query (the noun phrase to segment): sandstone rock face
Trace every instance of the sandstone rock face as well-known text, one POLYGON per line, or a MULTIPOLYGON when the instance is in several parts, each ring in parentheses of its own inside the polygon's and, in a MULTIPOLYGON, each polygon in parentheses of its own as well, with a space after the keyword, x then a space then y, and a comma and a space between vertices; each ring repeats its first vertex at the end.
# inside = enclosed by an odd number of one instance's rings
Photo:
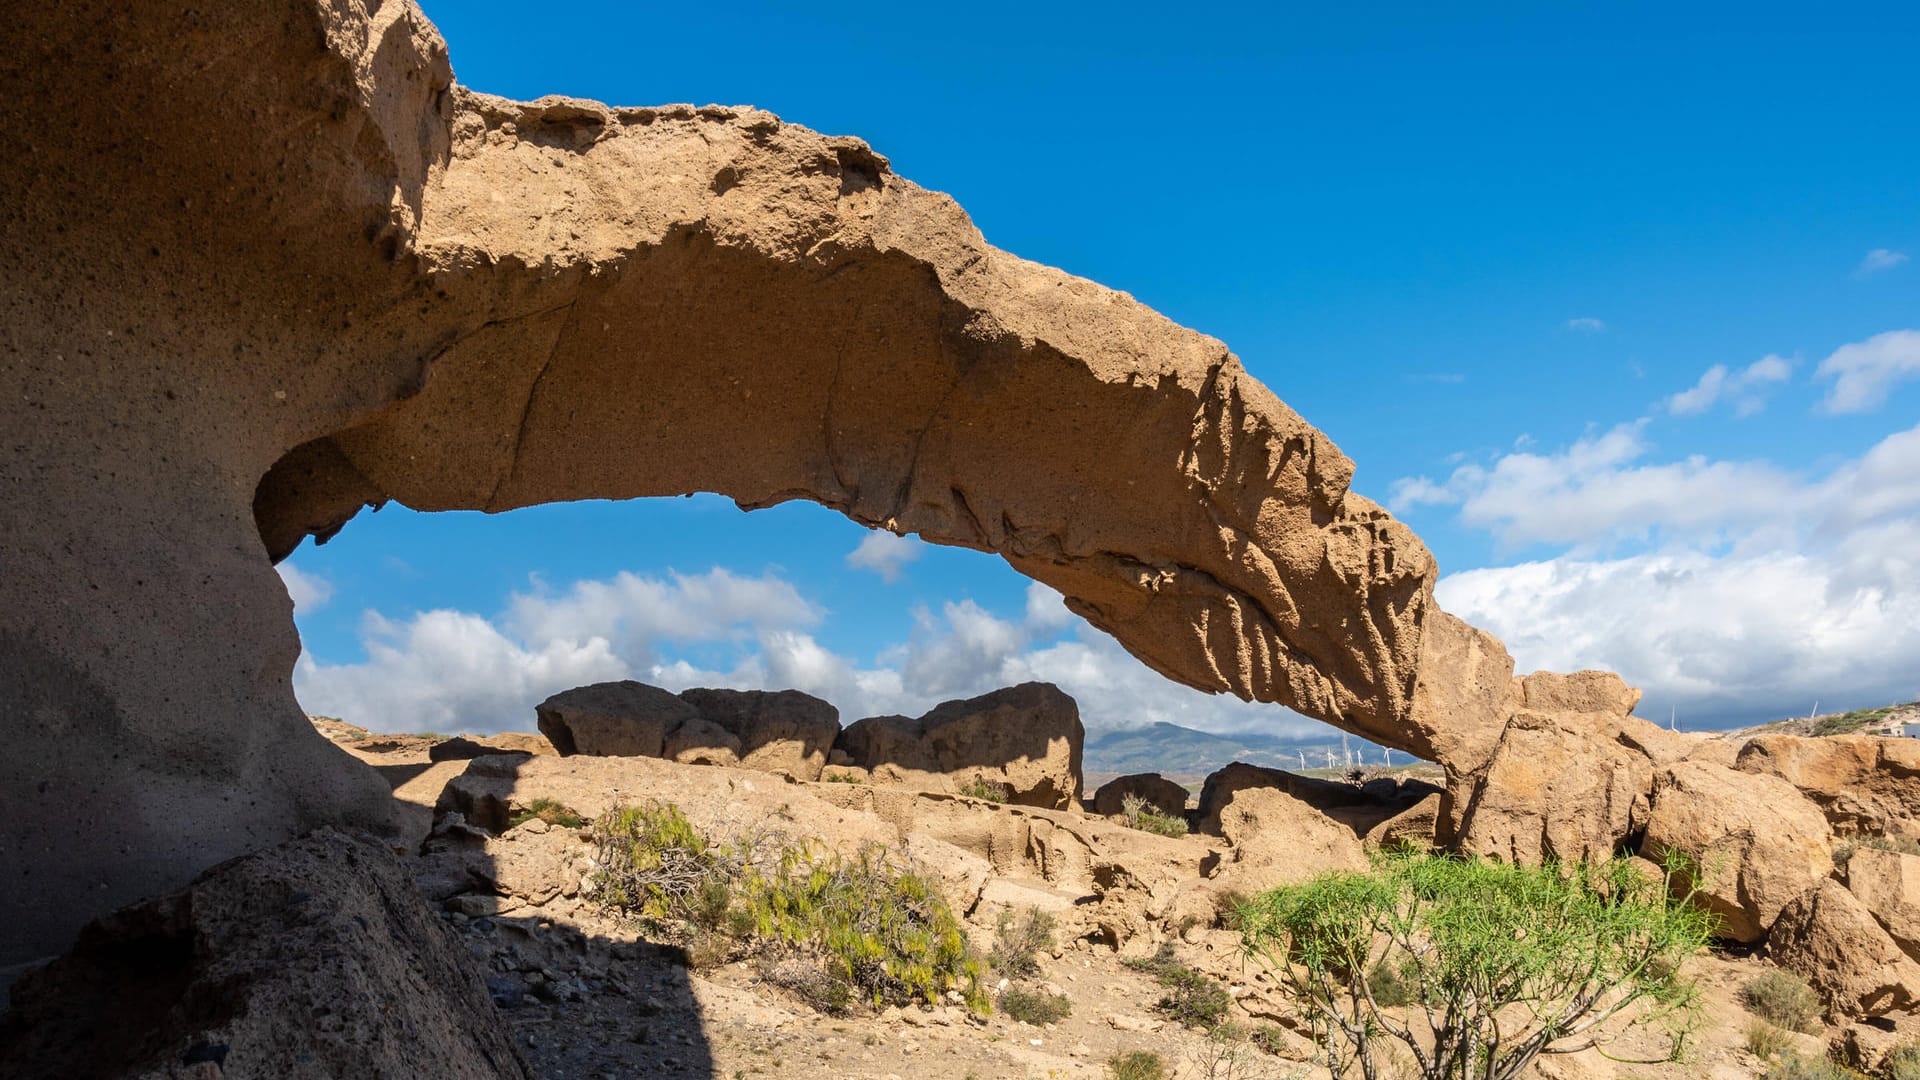
POLYGON ((976 779, 1000 787, 1013 804, 1066 809, 1079 800, 1084 730, 1074 700, 1049 683, 1026 683, 973 698, 943 703, 917 719, 897 716, 867 718, 846 727, 837 746, 859 767, 867 770, 874 782, 954 790, 976 779))
POLYGON ((1422 851, 1429 850, 1437 846, 1443 812, 1443 795, 1435 791, 1418 802, 1376 826, 1364 835, 1363 840, 1366 847, 1389 848, 1409 846, 1422 851))
POLYGON ((1656 859, 1667 850, 1682 853, 1697 867, 1698 900, 1722 920, 1720 936, 1743 942, 1761 941, 1783 908, 1806 895, 1832 872, 1832 833, 1818 809, 1782 780, 1734 771, 1702 762, 1686 761, 1666 767, 1656 776, 1642 852, 1656 859))
POLYGON ((1217 835, 1222 833, 1221 814, 1237 793, 1254 788, 1270 788, 1283 791, 1333 819, 1357 835, 1365 835, 1437 790, 1422 781, 1374 783, 1368 787, 1342 782, 1318 779, 1237 761, 1213 773, 1204 781, 1198 802, 1200 831, 1217 835))
POLYGON ((1846 865, 1846 885, 1909 956, 1920 959, 1920 857, 1864 847, 1853 852, 1846 865))
POLYGON ((1876 1016, 1912 1009, 1920 1000, 1920 967, 1900 949, 1859 899, 1837 882, 1825 879, 1782 911, 1767 941, 1768 955, 1775 963, 1804 975, 1837 1015, 1844 1017, 1876 1016))
POLYGON ((666 736, 687 721, 700 719, 698 710, 667 690, 630 680, 623 680, 580 687, 553 695, 537 707, 538 727, 562 755, 583 754, 593 756, 662 756, 666 736))
POLYGON ((19 137, 0 165, 9 210, 0 237, 0 322, 9 328, 0 424, 16 451, 1 459, 0 686, 9 753, 0 773, 0 961, 56 951, 87 917, 183 883, 210 863, 332 823, 391 824, 384 784, 309 730, 290 689, 298 642, 273 563, 309 536, 324 541, 368 504, 495 511, 559 500, 725 493, 747 509, 809 498, 869 525, 999 554, 1170 679, 1335 720, 1377 742, 1472 769, 1504 724, 1504 649, 1433 606, 1434 561, 1408 528, 1350 489, 1352 463, 1212 339, 1182 328, 1117 292, 993 249, 949 197, 914 186, 860 139, 822 136, 750 107, 615 107, 557 97, 517 103, 458 88, 443 40, 409 0, 131 0, 102 21, 35 4, 1 22, 0 120, 19 137))
POLYGON ((1235 792, 1219 809, 1220 834, 1232 845, 1228 857, 1221 861, 1212 874, 1221 889, 1249 895, 1284 885, 1295 884, 1330 870, 1365 870, 1369 865, 1361 843, 1351 828, 1331 818, 1302 799, 1274 787, 1248 787, 1235 792))
POLYGON ((739 738, 721 726, 702 717, 697 716, 683 721, 665 737, 661 756, 683 764, 699 764, 731 767, 740 765, 741 745, 739 738))
POLYGON ((679 696, 698 710, 701 719, 731 735, 741 766, 765 771, 788 773, 802 779, 818 780, 840 730, 838 711, 826 701, 794 690, 770 691, 743 691, 727 689, 688 689, 679 696))
POLYGON ((1136 796, 1144 800, 1148 806, 1164 814, 1179 816, 1184 814, 1189 795, 1186 788, 1155 773, 1145 773, 1119 777, 1101 786, 1094 794, 1093 802, 1095 813, 1110 816, 1122 813, 1127 796, 1136 796))
POLYGON ((1920 837, 1920 740, 1857 735, 1811 737, 1766 734, 1749 740, 1735 762, 1739 770, 1782 778, 1818 804, 1839 834, 1899 835, 1920 837))
POLYGON ((0 1073, 21 1079, 114 1076, 261 1078, 341 1076, 529 1077, 464 946, 433 916, 399 860, 377 843, 326 830, 214 869, 183 891, 122 910, 87 927, 72 953, 16 982, 0 1041, 0 1073))

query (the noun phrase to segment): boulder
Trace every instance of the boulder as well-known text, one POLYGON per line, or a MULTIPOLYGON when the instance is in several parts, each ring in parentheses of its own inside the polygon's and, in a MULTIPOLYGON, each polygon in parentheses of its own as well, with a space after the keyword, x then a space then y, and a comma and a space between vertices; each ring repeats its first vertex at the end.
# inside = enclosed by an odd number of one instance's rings
POLYGON ((1697 900, 1722 920, 1718 936, 1742 942, 1761 941, 1783 908, 1805 895, 1832 872, 1832 833, 1818 809, 1784 781, 1772 777, 1738 772, 1704 762, 1684 761, 1664 768, 1655 779, 1642 853, 1658 861, 1669 850, 1685 856, 1694 871, 1676 876, 1675 889, 1697 888, 1697 900))
POLYGON ((742 767, 789 774, 801 779, 818 780, 840 730, 838 711, 826 701, 795 690, 747 691, 727 689, 688 689, 679 696, 696 709, 703 720, 731 734, 737 742, 737 754, 742 767))
POLYGON ((0 1022, 0 1074, 24 1080, 98 1076, 261 1078, 344 1076, 530 1078, 466 948, 429 909, 400 862, 383 844, 328 829, 320 832, 216 867, 182 891, 121 910, 88 926, 71 952, 13 985, 11 1009, 0 1022))
POLYGON ((561 755, 661 757, 666 736, 685 721, 700 717, 695 707, 666 690, 628 679, 579 687, 553 695, 536 707, 539 729, 561 755))
POLYGON ((1805 737, 1786 735, 1760 735, 1749 740, 1739 753, 1735 767, 1743 771, 1782 778, 1818 804, 1838 834, 1902 835, 1920 838, 1920 739, 1851 735, 1805 737))
POLYGON ((1920 1001, 1920 968, 1885 931, 1864 904, 1845 887, 1831 880, 1823 880, 1782 909, 1767 938, 1767 955, 1774 963, 1802 974, 1823 997, 1834 1015, 1848 1019, 1912 1010, 1920 1001))
POLYGON ((474 741, 497 752, 522 753, 533 755, 553 755, 557 753, 551 742, 543 734, 524 732, 503 732, 491 735, 472 737, 474 741))
POLYGON ((1231 849, 1210 871, 1220 891, 1248 895, 1284 885, 1296 884, 1324 872, 1338 870, 1363 871, 1370 865, 1360 841, 1350 827, 1331 818, 1304 800, 1275 787, 1249 787, 1235 792, 1218 810, 1219 829, 1231 849))
POLYGON ((459 761, 503 752, 524 753, 529 752, 517 750, 510 751, 462 736, 456 736, 432 744, 427 750, 428 761, 434 762, 459 761))
POLYGON ((954 790, 973 782, 985 782, 1004 790, 1008 803, 1062 809, 1074 807, 1079 800, 1084 732, 1074 700, 1050 684, 1036 682, 1005 688, 975 698, 942 703, 919 718, 892 716, 866 718, 845 728, 838 744, 856 766, 867 770, 873 782, 954 790))
POLYGON ((1173 816, 1184 816, 1189 795, 1187 788, 1155 773, 1144 773, 1118 777, 1101 786, 1094 794, 1093 801, 1095 813, 1110 816, 1122 813, 1127 796, 1136 796, 1144 800, 1147 805, 1161 813, 1173 816))
POLYGON ((1920 856, 1861 846, 1851 854, 1846 865, 1846 884, 1851 891, 1910 956, 1920 960, 1920 856))
POLYGON ((685 720, 664 738, 662 757, 684 764, 700 764, 732 767, 740 765, 741 743, 739 738, 721 726, 703 717, 694 717, 685 720))
POLYGON ((1408 846, 1424 851, 1434 848, 1438 843, 1439 828, 1443 813, 1444 796, 1439 792, 1432 792, 1413 805, 1376 826, 1363 837, 1363 845, 1375 848, 1390 848, 1408 846))
POLYGON ((1199 831, 1222 836, 1221 815, 1226 806, 1241 792, 1256 788, 1268 788, 1280 791, 1323 813, 1374 818, 1366 825, 1367 829, 1390 816, 1399 808, 1370 794, 1355 784, 1311 778, 1282 770, 1234 762, 1211 774, 1204 780, 1198 801, 1199 831))

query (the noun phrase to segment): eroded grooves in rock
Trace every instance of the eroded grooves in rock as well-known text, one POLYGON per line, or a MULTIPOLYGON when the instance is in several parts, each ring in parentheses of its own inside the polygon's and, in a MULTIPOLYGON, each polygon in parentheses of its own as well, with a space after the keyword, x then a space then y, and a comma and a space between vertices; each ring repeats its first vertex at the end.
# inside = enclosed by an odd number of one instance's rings
POLYGON ((193 6, 138 0, 99 11, 33 4, 0 25, 0 110, 14 141, 0 161, 5 458, 0 458, 0 547, 8 556, 0 607, 0 667, 19 690, 4 703, 0 959, 54 952, 85 917, 184 882, 207 864, 329 822, 379 825, 389 812, 380 783, 311 733, 289 688, 297 641, 270 561, 304 534, 328 535, 365 502, 492 510, 565 499, 723 492, 749 507, 812 498, 864 522, 1001 554, 1171 679, 1291 706, 1389 745, 1470 765, 1500 731, 1504 651, 1434 614, 1431 557, 1409 530, 1348 489, 1353 467, 1334 446, 1247 374, 1221 343, 1177 326, 1122 294, 992 249, 950 199, 904 181, 864 142, 815 134, 752 108, 617 108, 557 99, 518 104, 456 89, 441 39, 411 2, 227 0, 193 6), (1446 650, 1422 636, 1428 624, 1450 628, 1446 650), (78 855, 60 840, 79 830, 93 839, 78 855))

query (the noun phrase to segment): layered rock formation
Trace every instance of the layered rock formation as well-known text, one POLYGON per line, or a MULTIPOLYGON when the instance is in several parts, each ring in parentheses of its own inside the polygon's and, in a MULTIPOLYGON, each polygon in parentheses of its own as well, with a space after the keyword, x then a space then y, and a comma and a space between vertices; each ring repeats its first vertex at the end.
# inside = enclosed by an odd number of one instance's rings
POLYGON ((1084 731, 1075 701, 1050 683, 1027 683, 971 698, 942 703, 918 718, 891 716, 865 718, 845 728, 835 748, 877 782, 956 791, 982 784, 1014 804, 1062 809, 1076 806, 1080 796, 1084 731))

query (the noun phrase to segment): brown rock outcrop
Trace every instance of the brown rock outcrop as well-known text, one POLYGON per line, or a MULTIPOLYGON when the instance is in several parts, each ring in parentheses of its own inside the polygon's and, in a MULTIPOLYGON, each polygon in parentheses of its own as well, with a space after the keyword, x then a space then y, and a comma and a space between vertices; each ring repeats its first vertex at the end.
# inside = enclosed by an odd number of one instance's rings
POLYGON ((1297 884, 1320 873, 1335 870, 1364 871, 1369 865, 1361 842, 1350 827, 1335 820, 1306 801, 1275 787, 1251 787, 1238 790, 1218 809, 1220 833, 1232 847, 1211 872, 1219 889, 1249 895, 1284 885, 1297 884))
POLYGON ((1080 794, 1084 730, 1074 700, 1049 683, 1027 683, 972 698, 942 703, 919 718, 892 716, 867 718, 847 726, 836 745, 877 783, 898 784, 951 791, 977 780, 996 786, 1015 804, 1065 809, 1076 805, 1080 794))
POLYGON ((1122 814, 1127 796, 1137 796, 1153 809, 1164 814, 1181 817, 1185 812, 1189 794, 1186 788, 1155 773, 1143 773, 1118 777, 1104 784, 1093 795, 1093 806, 1096 813, 1109 816, 1122 814))
POLYGON ((1773 962, 1802 974, 1827 1002, 1833 1013, 1841 1017, 1854 1018, 1910 1010, 1920 1002, 1920 966, 1905 954, 1857 897, 1837 882, 1824 880, 1783 909, 1767 940, 1767 953, 1773 962))
POLYGON ((1390 794, 1345 782, 1324 780, 1236 761, 1207 776, 1198 799, 1199 830, 1221 835, 1223 811, 1240 792, 1261 787, 1282 791, 1346 826, 1357 835, 1363 835, 1436 790, 1419 780, 1404 786, 1395 784, 1390 794))
POLYGON ((1784 907, 1806 895, 1832 872, 1832 834, 1819 810, 1786 783, 1775 778, 1737 772, 1703 762, 1684 761, 1667 767, 1656 775, 1642 853, 1655 860, 1671 850, 1685 856, 1695 870, 1676 881, 1676 888, 1697 887, 1697 900, 1721 919, 1720 936, 1743 942, 1761 941, 1784 907))
POLYGON ((1863 846, 1855 850, 1848 859, 1846 867, 1846 885, 1908 955, 1920 960, 1920 857, 1863 846))
POLYGON ((667 735, 689 720, 699 720, 699 710, 667 690, 632 680, 625 680, 578 687, 551 696, 536 707, 538 728, 562 755, 661 757, 667 735))
POLYGON ((1773 776, 1786 780, 1821 807, 1837 834, 1902 835, 1920 838, 1920 739, 1851 735, 1808 737, 1785 735, 1761 735, 1749 740, 1739 753, 1735 766, 1742 771, 1773 776))
POLYGON ((840 730, 838 710, 826 701, 795 690, 759 691, 696 688, 685 691, 679 697, 695 707, 701 719, 729 734, 741 766, 771 772, 784 772, 806 780, 818 780, 840 730))
POLYGON ((581 687, 552 696, 537 707, 539 728, 563 755, 664 757, 685 764, 735 765, 817 781, 840 729, 837 710, 825 701, 797 691, 749 691, 696 688, 678 694, 627 679, 581 687))
POLYGON ((529 1077, 466 949, 428 908, 399 860, 378 843, 323 829, 305 838, 219 866, 182 891, 114 913, 86 927, 72 953, 16 982, 0 1036, 0 1073, 21 1080, 103 1076, 268 1078, 330 1076, 529 1077))

